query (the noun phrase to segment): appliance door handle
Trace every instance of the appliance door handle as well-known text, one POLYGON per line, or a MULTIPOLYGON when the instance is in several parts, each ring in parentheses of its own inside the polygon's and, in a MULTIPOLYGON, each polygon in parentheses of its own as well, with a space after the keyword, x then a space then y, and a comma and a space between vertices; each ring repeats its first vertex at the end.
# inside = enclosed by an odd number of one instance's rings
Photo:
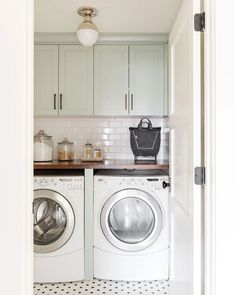
POLYGON ((133 94, 131 94, 131 110, 133 110, 133 94))
POLYGON ((54 94, 54 110, 56 110, 56 94, 54 94))
POLYGON ((127 94, 125 94, 125 110, 127 110, 127 94))
POLYGON ((60 94, 60 110, 62 110, 63 106, 62 94, 60 94))

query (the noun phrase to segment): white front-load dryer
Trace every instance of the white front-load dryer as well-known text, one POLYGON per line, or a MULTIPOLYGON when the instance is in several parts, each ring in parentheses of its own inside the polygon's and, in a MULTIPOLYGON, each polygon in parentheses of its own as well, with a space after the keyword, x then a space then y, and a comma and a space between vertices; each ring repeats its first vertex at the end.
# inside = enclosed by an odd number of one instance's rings
POLYGON ((84 279, 84 176, 36 176, 34 179, 34 268, 34 282, 38 283, 61 282, 75 281, 84 279))
POLYGON ((95 175, 94 186, 94 277, 101 279, 137 281, 148 280, 164 280, 169 278, 169 200, 168 187, 169 177, 158 171, 142 171, 138 173, 129 172, 113 171, 112 173, 102 172, 95 175))

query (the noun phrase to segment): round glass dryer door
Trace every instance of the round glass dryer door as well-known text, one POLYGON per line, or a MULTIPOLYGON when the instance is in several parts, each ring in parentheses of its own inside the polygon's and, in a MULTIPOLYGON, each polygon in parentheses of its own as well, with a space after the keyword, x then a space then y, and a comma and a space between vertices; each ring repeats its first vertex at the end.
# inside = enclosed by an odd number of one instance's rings
POLYGON ((44 189, 39 190, 34 190, 34 249, 36 253, 48 253, 56 250, 60 248, 68 241, 72 234, 74 228, 74 224, 75 220, 73 210, 70 204, 65 197, 58 193, 50 190, 44 189))
POLYGON ((159 204, 151 195, 143 191, 135 189, 126 189, 116 193, 109 198, 104 205, 101 212, 101 226, 104 234, 108 241, 121 250, 130 251, 139 251, 148 247, 157 240, 162 229, 163 223, 163 215, 159 204))

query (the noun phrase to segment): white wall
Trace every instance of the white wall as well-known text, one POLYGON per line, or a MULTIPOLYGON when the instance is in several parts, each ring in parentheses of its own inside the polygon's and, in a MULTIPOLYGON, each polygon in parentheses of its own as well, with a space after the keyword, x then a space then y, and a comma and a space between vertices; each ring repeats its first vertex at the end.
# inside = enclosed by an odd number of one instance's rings
POLYGON ((1 191, 1 205, 0 222, 1 226, 0 259, 0 293, 6 295, 32 295, 32 226, 31 222, 32 210, 32 166, 31 162, 32 146, 31 142, 32 138, 32 64, 33 24, 32 20, 33 12, 32 1, 28 0, 17 1, 15 0, 1 1, 0 20, 0 92, 0 125, 1 143, 0 147, 1 163, 0 177, 1 191))
POLYGON ((215 103, 216 116, 215 121, 216 132, 215 137, 215 147, 216 175, 215 174, 216 192, 215 210, 216 216, 216 259, 217 263, 216 270, 216 294, 235 294, 234 276, 235 256, 235 233, 234 229, 235 225, 235 175, 234 171, 235 159, 235 90, 235 53, 234 14, 235 8, 234 1, 226 0, 215 0, 215 16, 216 20, 215 31, 215 103))

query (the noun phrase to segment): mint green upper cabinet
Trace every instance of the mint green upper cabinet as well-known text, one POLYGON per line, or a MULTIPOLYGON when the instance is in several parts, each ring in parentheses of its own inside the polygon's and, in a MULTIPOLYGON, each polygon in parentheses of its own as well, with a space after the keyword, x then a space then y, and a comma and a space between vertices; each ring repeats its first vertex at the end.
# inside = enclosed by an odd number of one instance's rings
POLYGON ((93 115, 93 49, 78 45, 35 45, 35 115, 93 115))
POLYGON ((107 45, 94 45, 94 62, 93 59, 93 48, 80 45, 35 45, 35 85, 34 89, 35 103, 35 115, 64 115, 68 116, 73 115, 101 115, 121 116, 125 115, 142 116, 161 116, 167 114, 167 66, 166 45, 162 44, 136 45, 107 45))
POLYGON ((93 49, 90 47, 86 47, 79 45, 60 45, 59 48, 59 115, 93 115, 93 49))
POLYGON ((128 45, 96 45, 94 49, 94 115, 128 115, 128 45))
POLYGON ((140 116, 149 115, 165 115, 166 111, 166 76, 165 49, 164 45, 130 45, 130 80, 129 84, 130 88, 129 96, 130 104, 130 111, 129 109, 131 115, 142 115, 140 116))
POLYGON ((34 68, 34 99, 35 115, 57 115, 58 113, 57 107, 58 91, 58 45, 35 45, 35 50, 34 61, 35 59, 34 68))
POLYGON ((167 102, 166 98, 167 80, 167 69, 165 45, 96 45, 94 55, 94 115, 118 115, 158 116, 167 115, 167 102))

